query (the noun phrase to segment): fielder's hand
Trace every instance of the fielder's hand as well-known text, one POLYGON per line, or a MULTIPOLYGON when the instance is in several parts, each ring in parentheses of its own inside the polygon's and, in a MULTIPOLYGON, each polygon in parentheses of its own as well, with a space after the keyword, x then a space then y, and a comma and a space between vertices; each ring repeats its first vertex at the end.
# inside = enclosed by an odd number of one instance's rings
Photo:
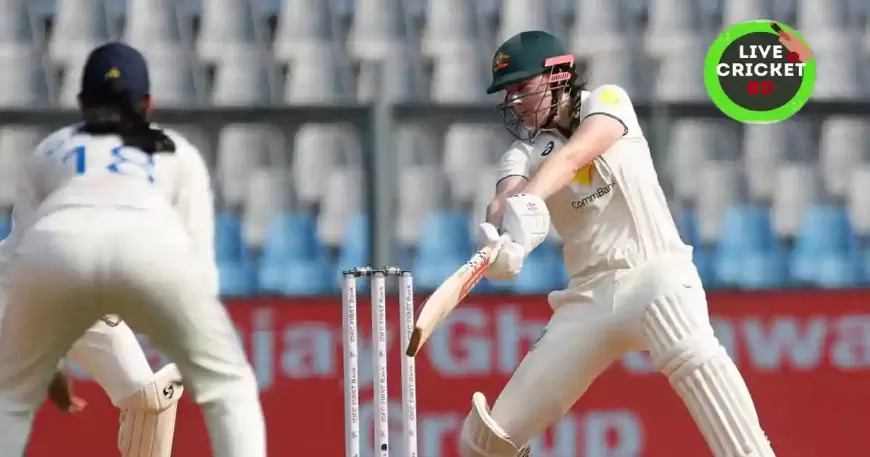
POLYGON ((525 252, 522 246, 510 240, 509 235, 499 235, 498 231, 495 226, 485 221, 478 226, 478 241, 480 245, 488 245, 500 238, 504 238, 505 242, 504 246, 496 258, 489 266, 484 275, 487 279, 494 281, 508 281, 513 279, 521 271, 525 256, 525 252))
POLYGON ((47 391, 47 395, 50 401, 62 412, 69 414, 75 414, 81 411, 88 404, 82 399, 74 395, 73 390, 72 383, 66 375, 61 371, 57 371, 52 379, 47 391))
POLYGON ((510 235, 511 239, 523 247, 525 256, 544 241, 548 234, 550 226, 550 216, 549 211, 544 200, 534 194, 517 194, 505 200, 502 226, 506 234, 510 235))

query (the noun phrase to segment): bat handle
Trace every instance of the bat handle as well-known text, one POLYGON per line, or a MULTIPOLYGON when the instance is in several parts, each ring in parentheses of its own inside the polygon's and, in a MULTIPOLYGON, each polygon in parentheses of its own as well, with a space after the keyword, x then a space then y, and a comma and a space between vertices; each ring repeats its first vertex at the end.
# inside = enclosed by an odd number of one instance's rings
POLYGON ((419 329, 415 328, 412 333, 409 339, 408 346, 406 350, 406 355, 409 357, 415 357, 418 352, 420 348, 420 342, 422 337, 421 333, 419 329))

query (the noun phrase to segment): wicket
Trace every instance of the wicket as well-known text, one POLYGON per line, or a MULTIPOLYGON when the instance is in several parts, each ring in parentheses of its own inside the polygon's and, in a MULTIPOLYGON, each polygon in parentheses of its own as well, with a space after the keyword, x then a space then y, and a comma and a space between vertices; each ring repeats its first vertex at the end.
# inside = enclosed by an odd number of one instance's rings
MULTIPOLYGON (((414 327, 413 279, 410 272, 396 267, 386 267, 379 269, 368 267, 358 267, 342 273, 343 353, 345 412, 345 448, 347 457, 360 457, 360 431, 358 336, 356 279, 360 277, 371 277, 372 333, 372 360, 374 369, 375 437, 375 457, 389 457, 389 400, 387 382, 387 333, 386 276, 399 278, 400 326, 400 349, 407 346, 414 327)), ((414 359, 405 355, 401 349, 402 404, 403 420, 402 425, 404 454, 397 457, 417 457, 417 432, 416 377, 414 359)))

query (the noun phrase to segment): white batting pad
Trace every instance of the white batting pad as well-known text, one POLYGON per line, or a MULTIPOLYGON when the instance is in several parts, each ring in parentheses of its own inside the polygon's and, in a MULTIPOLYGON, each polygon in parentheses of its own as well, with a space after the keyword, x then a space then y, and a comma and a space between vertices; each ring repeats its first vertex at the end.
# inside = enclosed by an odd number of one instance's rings
POLYGON ((760 426, 756 411, 748 390, 737 368, 715 336, 708 317, 702 289, 688 288, 683 294, 661 298, 654 301, 644 316, 644 326, 656 367, 667 376, 674 390, 679 394, 712 451, 715 457, 774 457, 774 453, 760 426))
POLYGON ((529 447, 518 449, 510 440, 506 433, 492 418, 485 396, 477 391, 472 397, 472 409, 462 426, 460 442, 461 452, 462 457, 519 457, 528 456, 529 447))
POLYGON ((178 402, 183 393, 182 377, 175 364, 169 364, 155 374, 154 382, 127 398, 121 405, 121 419, 118 440, 119 449, 123 457, 170 457, 172 447, 178 402))

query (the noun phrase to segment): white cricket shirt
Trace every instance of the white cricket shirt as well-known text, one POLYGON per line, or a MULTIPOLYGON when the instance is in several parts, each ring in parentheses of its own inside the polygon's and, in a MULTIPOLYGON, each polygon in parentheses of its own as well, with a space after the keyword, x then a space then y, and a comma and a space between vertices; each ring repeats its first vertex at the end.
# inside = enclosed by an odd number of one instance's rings
POLYGON ((17 196, 13 209, 13 231, 0 246, 0 265, 14 248, 18 238, 41 217, 59 211, 78 207, 116 209, 144 209, 160 216, 176 219, 183 225, 195 250, 195 262, 207 272, 211 288, 217 295, 218 277, 214 249, 214 206, 208 169, 199 151, 181 135, 170 130, 164 131, 176 143, 176 152, 172 154, 155 154, 150 156, 137 149, 124 146, 118 135, 93 135, 79 132, 77 124, 54 132, 41 142, 32 153, 25 158, 18 176, 17 196))
MULTIPOLYGON (((602 273, 618 269, 632 268, 660 256, 684 256, 691 261, 692 249, 682 241, 658 180, 647 141, 642 132, 630 98, 620 86, 604 85, 582 95, 581 120, 593 115, 607 115, 619 120, 625 127, 625 135, 607 151, 577 173, 570 185, 553 195, 547 202, 553 226, 563 239, 565 263, 574 283, 582 284, 593 280, 602 273)), ((522 176, 530 179, 542 163, 555 151, 563 147, 567 140, 555 130, 544 130, 532 142, 515 141, 500 161, 500 179, 510 176, 522 176)))

